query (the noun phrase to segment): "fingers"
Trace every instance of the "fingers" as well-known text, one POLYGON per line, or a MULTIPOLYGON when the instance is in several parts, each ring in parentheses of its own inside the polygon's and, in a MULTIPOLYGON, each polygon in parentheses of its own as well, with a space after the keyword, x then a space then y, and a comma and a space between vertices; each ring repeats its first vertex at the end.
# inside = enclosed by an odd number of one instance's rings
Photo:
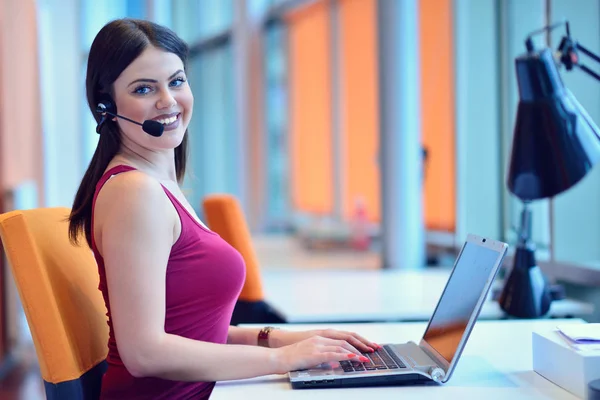
POLYGON ((349 350, 346 346, 332 345, 328 345, 330 346, 324 346, 318 350, 325 353, 335 352, 338 353, 343 356, 346 356, 346 359, 357 359, 361 357, 365 357, 361 355, 363 354, 357 354, 355 350, 353 351, 349 350))
POLYGON ((369 362, 370 360, 357 351, 354 347, 350 346, 346 341, 342 340, 333 340, 335 345, 324 346, 321 350, 325 353, 337 353, 339 358, 334 361, 348 360, 364 362, 369 362))
POLYGON ((337 346, 341 348, 343 348, 349 352, 353 353, 358 356, 362 355, 361 351, 352 345, 347 341, 343 339, 323 338, 321 338, 324 344, 331 346, 337 346))
POLYGON ((341 361, 345 361, 349 360, 354 361, 366 362, 371 361, 364 356, 357 356, 353 353, 345 352, 340 352, 338 347, 325 352, 320 354, 321 358, 321 363, 328 362, 341 361))
POLYGON ((381 346, 373 342, 367 340, 363 337, 353 332, 340 331, 334 330, 324 330, 324 336, 332 338, 344 340, 350 344, 360 352, 374 352, 372 351, 381 347, 381 346))
POLYGON ((342 356, 346 358, 347 359, 349 359, 357 357, 356 353, 351 352, 344 348, 340 346, 337 346, 332 345, 328 346, 324 346, 318 350, 323 353, 338 353, 338 356, 342 356))
POLYGON ((347 341, 360 350, 364 352, 370 352, 381 347, 376 343, 367 340, 363 337, 355 333, 345 332, 348 336, 345 340, 347 341))
POLYGON ((360 340, 353 336, 349 334, 347 334, 343 339, 361 352, 367 352, 369 353, 374 351, 377 347, 372 347, 360 341, 360 340))
POLYGON ((314 336, 309 339, 280 349, 287 355, 283 357, 287 360, 285 363, 291 370, 314 367, 324 363, 346 361, 370 362, 369 358, 365 357, 353 346, 345 340, 328 338, 318 336, 314 336))
POLYGON ((357 355, 357 356, 361 356, 362 355, 361 351, 354 346, 346 340, 340 339, 336 339, 338 340, 333 340, 335 343, 335 345, 339 346, 345 349, 350 352, 351 352, 357 355))
MULTIPOLYGON (((357 358, 364 358, 361 352, 345 340, 340 339, 320 338, 323 342, 324 346, 321 351, 330 352, 336 352, 344 354, 353 354, 357 358)), ((363 362, 369 361, 366 358, 363 362)))
POLYGON ((363 348, 377 349, 381 347, 376 343, 370 341, 358 334, 353 332, 342 332, 349 337, 344 340, 346 340, 350 341, 354 344, 354 343, 358 343, 355 345, 362 349, 363 348))

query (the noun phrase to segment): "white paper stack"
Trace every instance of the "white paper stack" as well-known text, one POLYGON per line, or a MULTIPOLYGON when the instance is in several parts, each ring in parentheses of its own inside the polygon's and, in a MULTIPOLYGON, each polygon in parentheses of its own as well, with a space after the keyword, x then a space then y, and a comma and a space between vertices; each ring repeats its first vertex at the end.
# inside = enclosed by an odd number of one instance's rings
POLYGON ((533 332, 532 338, 533 362, 533 369, 542 376, 581 398, 586 398, 588 382, 600 378, 600 324, 584 324, 574 323, 561 325, 555 329, 533 332))
POLYGON ((557 327, 559 333, 567 343, 577 351, 593 351, 600 350, 600 323, 590 323, 586 324, 576 324, 562 325, 557 327))

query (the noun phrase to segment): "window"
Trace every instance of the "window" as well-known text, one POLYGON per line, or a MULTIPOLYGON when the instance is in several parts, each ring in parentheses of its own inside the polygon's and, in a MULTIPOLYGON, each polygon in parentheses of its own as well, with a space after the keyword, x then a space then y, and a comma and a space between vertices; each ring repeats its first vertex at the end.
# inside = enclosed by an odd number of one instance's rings
POLYGON ((172 6, 174 27, 176 31, 188 44, 192 45, 211 37, 222 33, 231 29, 233 18, 233 0, 180 0, 176 1, 172 1, 172 6))
POLYGON ((236 123, 232 73, 232 54, 229 46, 219 46, 219 47, 203 51, 192 58, 189 64, 188 78, 194 94, 194 114, 189 129, 189 158, 190 162, 184 186, 188 191, 189 200, 195 208, 199 208, 201 200, 205 195, 212 193, 231 193, 238 196, 237 185, 241 171, 235 154, 236 144, 236 123))
MULTIPOLYGON (((594 266, 600 268, 600 202, 600 165, 596 165, 584 179, 568 191, 556 196, 551 209, 554 225, 552 242, 555 260, 594 266)), ((563 18, 569 21, 572 37, 597 55, 600 51, 600 3, 593 0, 582 1, 579 7, 572 7, 572 3, 562 0, 552 0, 551 5, 551 21, 558 21, 563 18)), ((600 82, 578 69, 566 72, 563 67, 561 74, 565 87, 570 90, 596 124, 600 124, 600 82)), ((553 33, 551 45, 555 50, 565 32, 563 28, 553 33)), ((599 65, 581 54, 581 62, 597 72, 599 65)))
MULTIPOLYGON (((568 191, 558 195, 552 200, 539 200, 532 203, 532 238, 537 248, 536 256, 539 261, 554 261, 600 267, 600 208, 596 206, 600 199, 600 168, 596 167, 580 182, 568 191)), ((551 15, 546 19, 546 9, 543 3, 527 2, 512 2, 504 4, 501 34, 505 37, 503 51, 505 55, 502 64, 504 81, 508 83, 503 85, 504 112, 502 122, 503 148, 502 166, 504 177, 507 171, 518 98, 518 91, 514 66, 514 58, 525 52, 524 40, 527 35, 549 23, 565 19, 570 22, 571 34, 576 40, 597 53, 600 48, 600 29, 597 23, 600 12, 600 5, 594 1, 588 1, 579 8, 574 8, 568 1, 554 0, 549 2, 551 15)), ((588 89, 599 83, 579 70, 567 71, 562 68, 560 73, 565 86, 570 90, 596 123, 600 123, 600 91, 588 89)), ((507 191, 505 178, 502 185, 506 205, 504 221, 505 239, 511 244, 516 244, 515 228, 519 227, 522 202, 507 191)), ((555 30, 551 37, 549 44, 554 50, 565 33, 564 28, 555 30)), ((535 36, 535 45, 540 48, 547 45, 544 35, 535 36)))
POLYGON ((266 139, 265 148, 266 192, 267 203, 266 212, 266 224, 269 229, 280 229, 287 227, 290 213, 289 196, 290 187, 289 182, 289 155, 287 83, 287 74, 288 68, 286 55, 287 48, 286 44, 287 34, 285 25, 280 22, 274 22, 267 25, 265 29, 264 63, 265 85, 265 117, 266 139))
POLYGON ((188 62, 188 80, 194 94, 194 114, 188 130, 189 136, 189 161, 183 186, 190 203, 201 215, 201 202, 203 197, 212 193, 229 193, 239 197, 240 181, 244 170, 238 150, 238 134, 234 66, 236 61, 234 52, 232 27, 234 10, 233 0, 208 0, 201 2, 194 0, 172 1, 173 29, 190 45, 190 58, 188 62))
POLYGON ((105 24, 114 19, 127 17, 136 18, 146 18, 147 15, 145 6, 146 0, 109 0, 103 1, 85 0, 81 0, 81 28, 82 32, 81 53, 81 70, 82 74, 81 87, 81 95, 83 100, 81 104, 82 122, 82 131, 84 136, 83 145, 83 165, 86 169, 96 148, 98 141, 98 135, 95 134, 96 123, 86 101, 85 90, 85 77, 87 66, 87 61, 89 50, 96 35, 105 24))

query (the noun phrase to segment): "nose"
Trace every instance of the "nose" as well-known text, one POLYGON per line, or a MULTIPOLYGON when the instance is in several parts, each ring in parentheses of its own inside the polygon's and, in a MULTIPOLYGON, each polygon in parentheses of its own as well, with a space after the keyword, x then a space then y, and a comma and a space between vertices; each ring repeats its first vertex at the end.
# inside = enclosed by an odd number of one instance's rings
POLYGON ((157 101, 156 106, 157 109, 167 109, 171 108, 177 104, 177 101, 169 90, 164 90, 157 101))

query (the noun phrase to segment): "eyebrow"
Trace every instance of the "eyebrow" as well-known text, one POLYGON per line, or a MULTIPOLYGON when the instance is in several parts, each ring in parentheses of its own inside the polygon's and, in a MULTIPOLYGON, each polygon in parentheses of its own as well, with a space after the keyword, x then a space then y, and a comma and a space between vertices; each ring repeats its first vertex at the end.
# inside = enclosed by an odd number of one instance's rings
MULTIPOLYGON (((142 82, 157 83, 158 81, 154 79, 144 78, 140 78, 142 79, 137 79, 131 82, 128 86, 128 87, 134 84, 135 83, 142 82)), ((177 75, 184 72, 183 70, 179 69, 168 78, 167 80, 171 80, 172 79, 177 75)))

